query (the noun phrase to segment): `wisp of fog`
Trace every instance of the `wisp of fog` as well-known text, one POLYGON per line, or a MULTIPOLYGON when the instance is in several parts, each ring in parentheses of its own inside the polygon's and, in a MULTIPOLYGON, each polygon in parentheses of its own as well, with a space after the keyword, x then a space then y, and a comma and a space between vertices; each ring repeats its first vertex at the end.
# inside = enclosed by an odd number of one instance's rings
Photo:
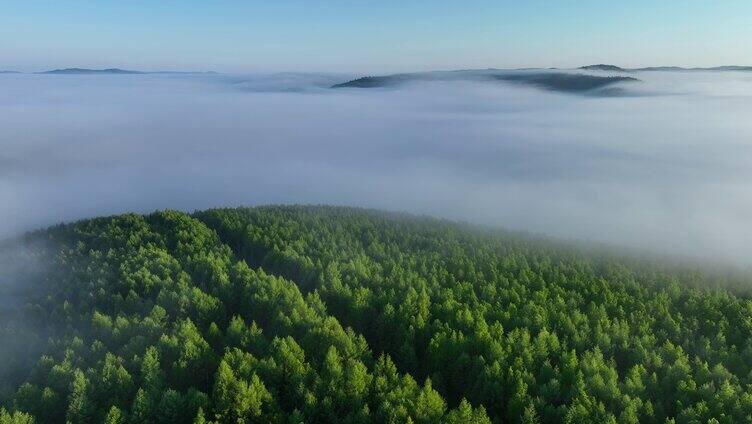
POLYGON ((0 239, 61 221, 130 211, 143 212, 164 208, 190 210, 222 206, 288 203, 344 204, 420 213, 563 237, 645 248, 656 252, 752 264, 746 251, 752 238, 752 72, 643 72, 632 75, 641 80, 623 87, 628 95, 603 97, 575 95, 503 82, 442 81, 417 83, 382 89, 328 88, 349 78, 335 75, 110 75, 81 76, 2 74, 0 80, 0 239))

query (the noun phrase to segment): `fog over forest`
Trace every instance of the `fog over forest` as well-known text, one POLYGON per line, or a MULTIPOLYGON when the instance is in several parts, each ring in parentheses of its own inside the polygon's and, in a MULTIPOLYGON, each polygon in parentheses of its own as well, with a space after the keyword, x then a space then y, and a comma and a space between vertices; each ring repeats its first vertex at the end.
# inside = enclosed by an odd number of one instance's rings
POLYGON ((622 85, 619 96, 593 96, 559 92, 507 82, 423 81, 384 89, 328 88, 357 75, 53 75, 3 74, 0 79, 0 239, 62 221, 130 211, 143 212, 164 208, 190 210, 221 206, 291 203, 342 204, 422 213, 562 237, 590 240, 751 265, 747 247, 752 245, 752 105, 752 72, 642 72, 629 74, 641 81, 622 85))

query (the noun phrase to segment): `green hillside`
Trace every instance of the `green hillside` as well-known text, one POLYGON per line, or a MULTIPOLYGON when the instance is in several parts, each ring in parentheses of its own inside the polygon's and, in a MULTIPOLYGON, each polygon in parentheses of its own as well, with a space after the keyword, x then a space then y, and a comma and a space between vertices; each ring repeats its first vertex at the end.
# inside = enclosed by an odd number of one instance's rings
POLYGON ((20 242, 1 246, 0 299, 0 423, 252 423, 357 423, 374 422, 397 423, 733 423, 752 422, 752 305, 745 277, 653 261, 428 218, 349 208, 293 206, 211 210, 190 215, 173 211, 92 219, 29 234, 20 242))

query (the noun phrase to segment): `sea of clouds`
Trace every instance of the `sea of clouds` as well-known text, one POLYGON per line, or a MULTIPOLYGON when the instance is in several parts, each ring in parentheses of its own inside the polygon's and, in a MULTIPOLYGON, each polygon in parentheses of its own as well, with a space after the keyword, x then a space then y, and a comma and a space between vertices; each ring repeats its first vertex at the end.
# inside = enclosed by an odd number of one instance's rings
POLYGON ((582 239, 643 248, 656 252, 751 264, 752 228, 752 72, 641 72, 630 74, 642 81, 623 85, 623 96, 605 97, 559 93, 502 82, 427 82, 386 89, 328 89, 331 84, 348 80, 351 76, 287 74, 263 75, 0 75, 0 239, 60 222, 101 215, 169 208, 189 211, 211 207, 279 203, 342 204, 421 213, 568 238, 582 239))

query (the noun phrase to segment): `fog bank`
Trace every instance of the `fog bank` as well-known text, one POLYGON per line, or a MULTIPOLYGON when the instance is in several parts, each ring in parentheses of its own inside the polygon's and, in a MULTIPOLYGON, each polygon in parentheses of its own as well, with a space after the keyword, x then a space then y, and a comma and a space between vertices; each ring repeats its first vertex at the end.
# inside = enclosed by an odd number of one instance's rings
POLYGON ((752 264, 746 250, 752 241, 752 72, 640 72, 639 83, 630 83, 625 97, 575 96, 506 83, 424 82, 387 89, 327 89, 330 84, 349 79, 334 75, 200 76, 153 75, 73 76, 1 74, 0 78, 0 239, 61 221, 129 211, 146 212, 160 208, 191 210, 222 206, 276 203, 328 203, 408 211, 566 237, 648 248, 658 252, 752 264))

